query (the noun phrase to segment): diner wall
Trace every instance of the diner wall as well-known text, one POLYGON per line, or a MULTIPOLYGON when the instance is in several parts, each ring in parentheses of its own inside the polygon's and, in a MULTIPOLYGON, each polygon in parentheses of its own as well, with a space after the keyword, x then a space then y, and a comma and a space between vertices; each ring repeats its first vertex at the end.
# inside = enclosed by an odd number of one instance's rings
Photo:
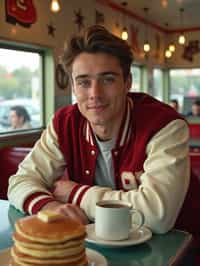
MULTIPOLYGON (((59 57, 62 53, 65 41, 70 38, 72 34, 79 32, 78 23, 74 22, 83 15, 83 23, 84 27, 94 24, 98 21, 97 13, 101 14, 103 18, 102 26, 103 24, 116 35, 120 36, 121 32, 122 23, 124 20, 123 14, 106 6, 98 5, 98 1, 88 0, 81 1, 76 0, 72 1, 66 1, 60 0, 61 8, 60 12, 54 13, 50 11, 50 1, 33 0, 37 15, 36 22, 29 27, 25 27, 16 22, 16 25, 6 22, 5 1, 0 1, 0 41, 6 40, 15 42, 42 46, 51 48, 53 51, 55 65, 59 62, 59 57), (51 26, 55 28, 54 35, 48 34, 48 26, 51 26), (75 13, 79 14, 80 17, 76 16, 75 13)), ((155 64, 158 65, 163 65, 162 50, 162 45, 156 51, 156 44, 152 45, 151 55, 147 58, 141 48, 144 38, 144 25, 135 20, 127 18, 126 22, 131 25, 133 31, 137 31, 138 43, 137 48, 134 44, 134 36, 130 33, 128 42, 133 48, 135 56, 135 63, 146 64, 150 67, 155 64)), ((67 88, 62 91, 55 82, 55 106, 58 107, 70 101, 65 98, 71 94, 70 93, 67 88)), ((153 29, 149 32, 149 36, 152 40, 152 43, 157 38, 163 39, 163 34, 153 29)))
POLYGON ((145 24, 131 16, 125 14, 121 11, 117 9, 111 7, 105 4, 106 1, 100 1, 96 0, 96 6, 97 10, 104 16, 104 22, 105 26, 118 36, 120 37, 123 27, 127 28, 129 37, 127 41, 131 46, 133 50, 134 56, 134 62, 137 64, 144 64, 151 68, 154 65, 164 67, 165 63, 163 55, 165 42, 165 34, 161 31, 151 26, 145 24), (144 41, 148 37, 149 42, 151 45, 151 49, 148 55, 144 53, 143 48, 144 41))
POLYGON ((182 68, 200 67, 200 29, 199 31, 187 32, 184 33, 184 34, 186 38, 186 42, 184 46, 181 45, 177 43, 178 38, 178 34, 171 34, 170 36, 173 41, 174 39, 177 49, 173 56, 168 60, 167 61, 167 65, 170 67, 184 67, 182 68), (185 52, 185 57, 184 55, 185 52))
MULTIPOLYGON (((67 1, 60 1, 61 9, 58 13, 54 13, 50 11, 50 0, 31 0, 36 10, 37 16, 36 22, 29 27, 25 27, 16 22, 16 25, 6 22, 5 2, 7 1, 0 0, 0 42, 5 41, 9 41, 34 45, 51 48, 53 52, 53 58, 55 65, 59 62, 59 57, 62 53, 64 46, 65 41, 70 38, 71 35, 79 32, 78 28, 78 24, 74 22, 77 18, 75 13, 80 13, 84 17, 83 20, 84 26, 86 27, 94 23, 94 1, 90 0, 78 1, 79 0, 67 1), (48 26, 55 27, 54 36, 48 33, 48 26)), ((65 96, 70 94, 67 88, 63 90, 58 87, 55 82, 55 96, 57 103, 55 100, 55 105, 58 106, 63 104, 69 100, 65 96)), ((31 1, 23 1, 27 3, 31 1)))
MULTIPOLYGON (((184 33, 186 38, 186 42, 184 46, 177 43, 179 34, 178 30, 174 33, 171 32, 167 34, 164 30, 168 30, 171 28, 169 26, 146 23, 147 18, 145 16, 141 17, 140 16, 136 17, 134 12, 128 12, 124 11, 122 6, 118 5, 110 5, 104 1, 100 0, 96 0, 96 5, 99 11, 103 14, 106 26, 119 36, 121 35, 122 28, 125 27, 128 29, 129 38, 128 41, 132 47, 134 52, 135 58, 135 63, 145 64, 151 73, 152 66, 163 67, 200 67, 200 30, 199 28, 188 30, 184 33), (176 45, 176 50, 171 58, 167 59, 164 56, 165 48, 172 42, 176 45), (151 50, 146 57, 143 50, 144 39, 148 36, 148 40, 151 46, 151 50), (137 47, 135 47, 135 43, 132 42, 137 41, 137 47), (193 50, 195 45, 196 45, 196 51, 193 50)), ((128 7, 124 9, 128 11, 128 7)))
MULTIPOLYGON (((135 57, 135 63, 146 64, 149 74, 154 66, 169 67, 180 66, 190 67, 195 65, 199 66, 200 53, 193 56, 193 61, 186 60, 182 58, 183 48, 178 45, 175 53, 171 59, 167 60, 164 59, 164 49, 167 42, 171 39, 176 40, 178 36, 173 34, 167 35, 158 29, 143 23, 129 16, 125 15, 118 10, 114 10, 108 6, 100 4, 100 1, 88 0, 81 1, 76 0, 70 1, 60 0, 61 8, 60 12, 56 13, 52 13, 50 10, 50 0, 32 0, 37 13, 37 21, 28 27, 24 27, 18 23, 16 25, 6 22, 5 1, 1 0, 0 3, 0 41, 6 40, 47 47, 52 48, 55 65, 57 65, 59 61, 59 57, 62 53, 65 41, 70 38, 72 34, 80 32, 79 31, 78 23, 74 23, 82 17, 84 27, 94 24, 98 21, 104 25, 115 34, 120 36, 123 25, 128 28, 129 37, 128 41, 133 49, 135 57), (146 26, 148 29, 148 39, 151 45, 151 50, 148 56, 145 55, 143 51, 143 44, 146 37, 146 26), (54 35, 48 33, 48 26, 51 26, 55 28, 54 35), (135 40, 138 42, 136 46, 135 40)), ((56 108, 69 102, 67 96, 71 95, 68 89, 60 89, 55 82, 55 104, 56 108)), ((195 32, 191 33, 187 33, 186 38, 197 40, 200 32, 195 32)))

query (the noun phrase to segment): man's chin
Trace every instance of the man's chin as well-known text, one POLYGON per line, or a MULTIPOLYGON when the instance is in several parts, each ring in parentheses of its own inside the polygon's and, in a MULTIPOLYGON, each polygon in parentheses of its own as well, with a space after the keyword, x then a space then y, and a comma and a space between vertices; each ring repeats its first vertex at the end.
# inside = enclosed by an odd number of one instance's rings
POLYGON ((101 119, 88 119, 91 124, 95 126, 101 126, 105 125, 105 120, 101 119))

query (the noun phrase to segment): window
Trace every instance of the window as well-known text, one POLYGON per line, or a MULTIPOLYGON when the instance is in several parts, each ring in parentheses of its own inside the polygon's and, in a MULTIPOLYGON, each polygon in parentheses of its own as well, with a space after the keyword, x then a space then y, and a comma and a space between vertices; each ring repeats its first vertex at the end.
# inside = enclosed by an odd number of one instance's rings
POLYGON ((154 70, 153 68, 153 91, 152 93, 154 97, 161 101, 163 100, 163 71, 160 69, 155 68, 154 70))
POLYGON ((132 87, 130 91, 138 92, 141 91, 141 84, 142 70, 140 66, 136 66, 134 65, 132 66, 131 66, 132 82, 132 87))
POLYGON ((42 53, 37 51, 21 50, 17 48, 3 47, 0 46, 0 119, 0 133, 11 133, 17 130, 23 130, 39 128, 43 126, 42 112, 43 108, 42 104, 43 88, 43 75, 42 66, 43 58, 42 53))
POLYGON ((179 103, 181 113, 186 114, 191 111, 191 106, 194 99, 200 98, 200 69, 195 68, 191 69, 172 69, 169 71, 170 85, 170 99, 177 99, 179 103))

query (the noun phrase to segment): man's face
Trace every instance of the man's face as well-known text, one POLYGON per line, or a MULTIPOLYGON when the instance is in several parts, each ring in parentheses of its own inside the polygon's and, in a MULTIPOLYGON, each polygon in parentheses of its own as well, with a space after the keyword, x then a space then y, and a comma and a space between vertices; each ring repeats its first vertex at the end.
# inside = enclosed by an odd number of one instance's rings
POLYGON ((9 114, 9 119, 12 127, 15 128, 21 127, 23 124, 23 118, 17 115, 16 112, 17 111, 11 110, 9 114))
POLYGON ((80 111, 92 125, 97 126, 103 126, 110 125, 110 123, 120 123, 123 112, 125 106, 126 96, 129 89, 131 85, 131 78, 129 77, 127 81, 124 81, 122 69, 118 60, 118 59, 110 55, 103 53, 89 54, 91 53, 82 53, 75 58, 72 67, 72 74, 73 90, 75 95, 77 99, 78 106, 80 111))
POLYGON ((175 102, 170 102, 170 104, 169 105, 178 112, 178 104, 175 102))
POLYGON ((192 107, 192 114, 195 116, 200 116, 200 105, 196 104, 193 104, 192 107))

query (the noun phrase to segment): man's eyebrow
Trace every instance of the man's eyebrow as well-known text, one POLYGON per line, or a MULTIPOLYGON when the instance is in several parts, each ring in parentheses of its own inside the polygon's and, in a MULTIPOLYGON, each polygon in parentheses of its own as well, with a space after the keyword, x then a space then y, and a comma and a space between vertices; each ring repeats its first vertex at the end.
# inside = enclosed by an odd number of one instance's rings
POLYGON ((119 76, 120 74, 121 73, 110 71, 106 71, 108 72, 101 72, 95 75, 91 75, 87 74, 77 75, 75 78, 75 80, 87 78, 92 78, 94 76, 98 76, 96 77, 100 76, 104 76, 108 75, 119 76))

